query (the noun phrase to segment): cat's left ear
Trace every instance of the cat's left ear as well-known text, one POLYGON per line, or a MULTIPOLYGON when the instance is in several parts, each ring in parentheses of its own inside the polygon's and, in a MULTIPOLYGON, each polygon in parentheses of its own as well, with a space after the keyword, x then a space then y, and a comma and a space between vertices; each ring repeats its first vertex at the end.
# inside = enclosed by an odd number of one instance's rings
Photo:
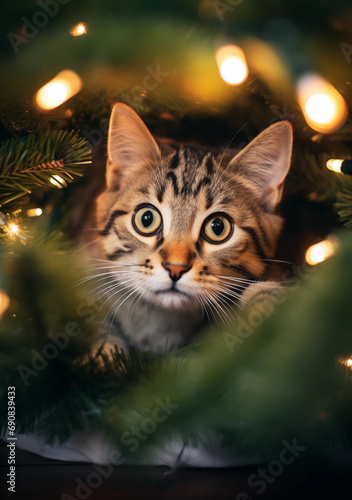
POLYGON ((146 164, 153 164, 160 161, 160 150, 155 140, 142 120, 132 108, 123 103, 116 103, 113 108, 110 119, 108 138, 108 155, 107 178, 107 185, 110 190, 118 189, 123 178, 135 174, 146 164))
POLYGON ((252 185, 263 200, 265 205, 270 212, 274 210, 281 197, 283 182, 289 170, 291 159, 293 137, 291 124, 287 121, 282 121, 272 125, 259 134, 256 138, 231 160, 228 168, 246 178, 252 185))

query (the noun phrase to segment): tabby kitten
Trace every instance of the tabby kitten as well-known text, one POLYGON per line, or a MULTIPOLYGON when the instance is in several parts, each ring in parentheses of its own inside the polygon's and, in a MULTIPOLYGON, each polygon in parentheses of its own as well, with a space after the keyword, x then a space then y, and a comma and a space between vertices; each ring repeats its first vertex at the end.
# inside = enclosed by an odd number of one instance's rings
POLYGON ((270 279, 268 261, 273 255, 282 223, 281 218, 274 213, 281 196, 282 184, 289 169, 292 144, 292 131, 289 122, 277 123, 265 130, 244 149, 236 154, 230 151, 211 153, 209 149, 173 144, 162 140, 158 145, 138 115, 127 105, 118 102, 112 109, 108 139, 108 156, 106 180, 106 190, 98 197, 96 215, 99 230, 100 258, 97 262, 96 271, 103 281, 103 296, 109 298, 110 310, 109 315, 111 340, 127 349, 134 347, 159 352, 177 348, 189 342, 209 318, 219 316, 226 320, 230 309, 237 303, 241 306, 258 292, 257 282, 270 279))

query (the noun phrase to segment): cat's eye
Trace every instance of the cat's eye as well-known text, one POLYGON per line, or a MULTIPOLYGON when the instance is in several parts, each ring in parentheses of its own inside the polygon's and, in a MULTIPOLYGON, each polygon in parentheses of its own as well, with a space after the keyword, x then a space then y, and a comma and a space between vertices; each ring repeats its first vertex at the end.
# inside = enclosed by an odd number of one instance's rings
POLYGON ((162 224, 162 219, 161 215, 157 209, 151 205, 143 205, 138 207, 137 208, 132 217, 132 224, 135 230, 140 234, 144 236, 152 236, 158 233, 161 228, 162 224))
POLYGON ((231 236, 233 232, 233 223, 227 215, 219 213, 220 214, 214 214, 207 218, 204 223, 202 229, 202 235, 204 239, 211 243, 216 244, 222 243, 228 240, 231 236))

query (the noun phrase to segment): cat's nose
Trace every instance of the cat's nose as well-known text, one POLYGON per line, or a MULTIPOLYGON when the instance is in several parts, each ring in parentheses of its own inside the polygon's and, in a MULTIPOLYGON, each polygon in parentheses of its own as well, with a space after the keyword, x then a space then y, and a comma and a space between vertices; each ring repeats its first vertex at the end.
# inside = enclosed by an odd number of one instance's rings
POLYGON ((170 262, 166 262, 164 265, 164 263, 162 264, 165 269, 169 272, 169 275, 172 281, 175 282, 179 280, 182 276, 184 274, 190 270, 191 266, 183 264, 174 264, 170 262))

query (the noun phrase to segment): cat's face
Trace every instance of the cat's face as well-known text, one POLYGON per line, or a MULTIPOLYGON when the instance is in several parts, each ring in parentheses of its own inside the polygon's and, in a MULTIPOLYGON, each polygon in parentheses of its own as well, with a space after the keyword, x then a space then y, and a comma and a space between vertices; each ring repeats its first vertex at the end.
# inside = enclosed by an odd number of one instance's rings
POLYGON ((281 225, 281 219, 272 213, 280 197, 280 188, 289 167, 292 137, 290 125, 286 122, 277 124, 264 132, 243 151, 231 159, 195 148, 162 144, 160 149, 139 117, 126 105, 119 104, 114 107, 110 124, 108 151, 107 189, 98 200, 98 219, 101 230, 101 242, 113 276, 121 285, 121 292, 124 297, 135 295, 165 308, 188 310, 207 305, 208 309, 224 307, 225 302, 234 302, 253 279, 264 279, 269 259, 272 255, 281 225))

